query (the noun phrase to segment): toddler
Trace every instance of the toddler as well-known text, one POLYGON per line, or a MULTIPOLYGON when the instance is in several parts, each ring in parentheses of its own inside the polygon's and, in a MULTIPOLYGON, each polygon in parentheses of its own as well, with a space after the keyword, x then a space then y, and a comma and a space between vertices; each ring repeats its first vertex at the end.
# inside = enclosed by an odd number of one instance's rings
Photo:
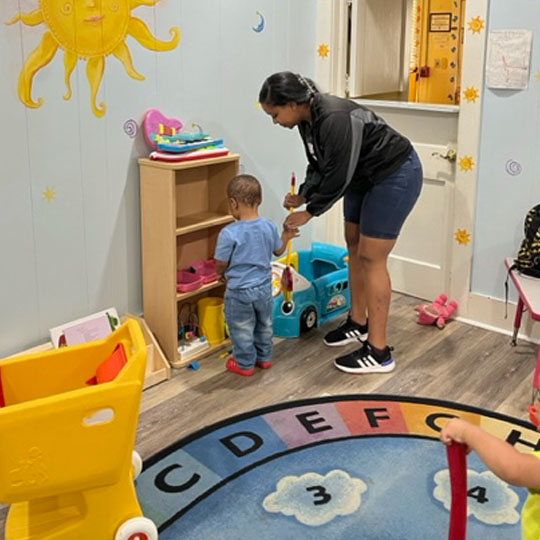
POLYGON ((258 215, 258 208, 262 200, 262 192, 260 183, 254 176, 242 174, 232 179, 228 185, 227 194, 231 213, 237 221, 223 228, 219 234, 216 247, 215 256, 218 273, 226 278, 225 307, 225 315, 233 347, 231 356, 226 363, 226 369, 246 377, 254 374, 255 366, 265 369, 271 367, 273 328, 272 320, 273 306, 271 275, 271 264, 272 254, 279 256, 285 251, 288 241, 297 235, 297 229, 284 229, 280 237, 276 224, 258 215))
MULTIPOLYGON (((459 418, 452 418, 440 432, 440 439, 446 444, 450 444, 454 441, 465 444, 477 453, 491 471, 500 478, 509 484, 529 488, 530 493, 522 510, 522 540, 538 540, 540 536, 540 451, 529 453, 521 453, 505 441, 487 433, 479 427, 459 418)), ((533 405, 529 407, 530 420, 538 427, 540 423, 540 401, 537 396, 533 405)))

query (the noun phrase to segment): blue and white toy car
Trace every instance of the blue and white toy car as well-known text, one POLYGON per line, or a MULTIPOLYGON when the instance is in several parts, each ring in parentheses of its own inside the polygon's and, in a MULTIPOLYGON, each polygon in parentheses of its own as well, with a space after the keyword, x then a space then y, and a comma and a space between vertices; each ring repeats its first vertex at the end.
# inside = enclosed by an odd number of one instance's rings
POLYGON ((316 327, 349 310, 350 302, 350 293, 348 277, 347 249, 329 244, 313 242, 311 250, 301 250, 291 254, 291 261, 293 280, 292 311, 284 309, 284 298, 281 289, 281 276, 286 266, 284 258, 272 263, 272 283, 274 298, 273 320, 274 324, 274 335, 281 337, 297 337, 302 333, 316 327))

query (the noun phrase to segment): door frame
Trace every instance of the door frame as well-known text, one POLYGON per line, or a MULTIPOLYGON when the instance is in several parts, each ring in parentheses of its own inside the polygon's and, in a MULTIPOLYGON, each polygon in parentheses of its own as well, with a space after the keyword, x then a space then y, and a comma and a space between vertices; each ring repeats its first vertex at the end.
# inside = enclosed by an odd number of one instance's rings
MULTIPOLYGON (((480 139, 482 106, 484 91, 484 65, 486 50, 489 0, 467 0, 465 11, 464 43, 461 84, 461 102, 459 107, 457 137, 457 156, 452 206, 453 212, 450 218, 452 236, 448 239, 449 261, 449 290, 444 292, 458 301, 461 317, 467 318, 470 293, 475 216, 476 188, 478 173, 478 155, 480 139)), ((322 89, 343 96, 345 76, 345 59, 347 53, 343 44, 343 15, 356 0, 320 0, 317 4, 317 52, 315 68, 315 79, 322 89)), ((313 232, 330 242, 336 233, 336 219, 328 219, 328 215, 323 215, 313 232)), ((421 104, 419 108, 425 109, 427 105, 421 104)), ((340 217, 339 226, 341 232, 342 222, 340 217)), ((412 103, 407 108, 415 109, 412 103)))

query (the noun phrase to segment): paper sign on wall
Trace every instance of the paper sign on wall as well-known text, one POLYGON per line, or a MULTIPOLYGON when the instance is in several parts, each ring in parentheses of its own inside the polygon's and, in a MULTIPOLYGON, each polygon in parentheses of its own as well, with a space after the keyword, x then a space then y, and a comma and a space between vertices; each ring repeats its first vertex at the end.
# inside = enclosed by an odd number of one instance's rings
POLYGON ((486 83, 489 88, 508 89, 528 89, 532 39, 532 30, 517 30, 494 30, 489 32, 486 72, 486 83))

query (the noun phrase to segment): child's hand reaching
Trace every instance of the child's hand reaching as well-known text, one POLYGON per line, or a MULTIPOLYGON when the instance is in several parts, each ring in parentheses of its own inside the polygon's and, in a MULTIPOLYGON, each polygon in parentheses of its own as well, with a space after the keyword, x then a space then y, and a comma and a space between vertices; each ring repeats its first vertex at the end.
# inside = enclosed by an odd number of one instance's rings
POLYGON ((448 445, 452 444, 454 442, 463 443, 468 445, 467 438, 467 431, 470 425, 469 423, 459 418, 452 418, 444 427, 441 431, 439 435, 440 440, 445 444, 448 445))
POLYGON ((282 235, 282 238, 284 242, 288 242, 290 240, 299 236, 300 236, 298 227, 290 227, 284 224, 282 235))

